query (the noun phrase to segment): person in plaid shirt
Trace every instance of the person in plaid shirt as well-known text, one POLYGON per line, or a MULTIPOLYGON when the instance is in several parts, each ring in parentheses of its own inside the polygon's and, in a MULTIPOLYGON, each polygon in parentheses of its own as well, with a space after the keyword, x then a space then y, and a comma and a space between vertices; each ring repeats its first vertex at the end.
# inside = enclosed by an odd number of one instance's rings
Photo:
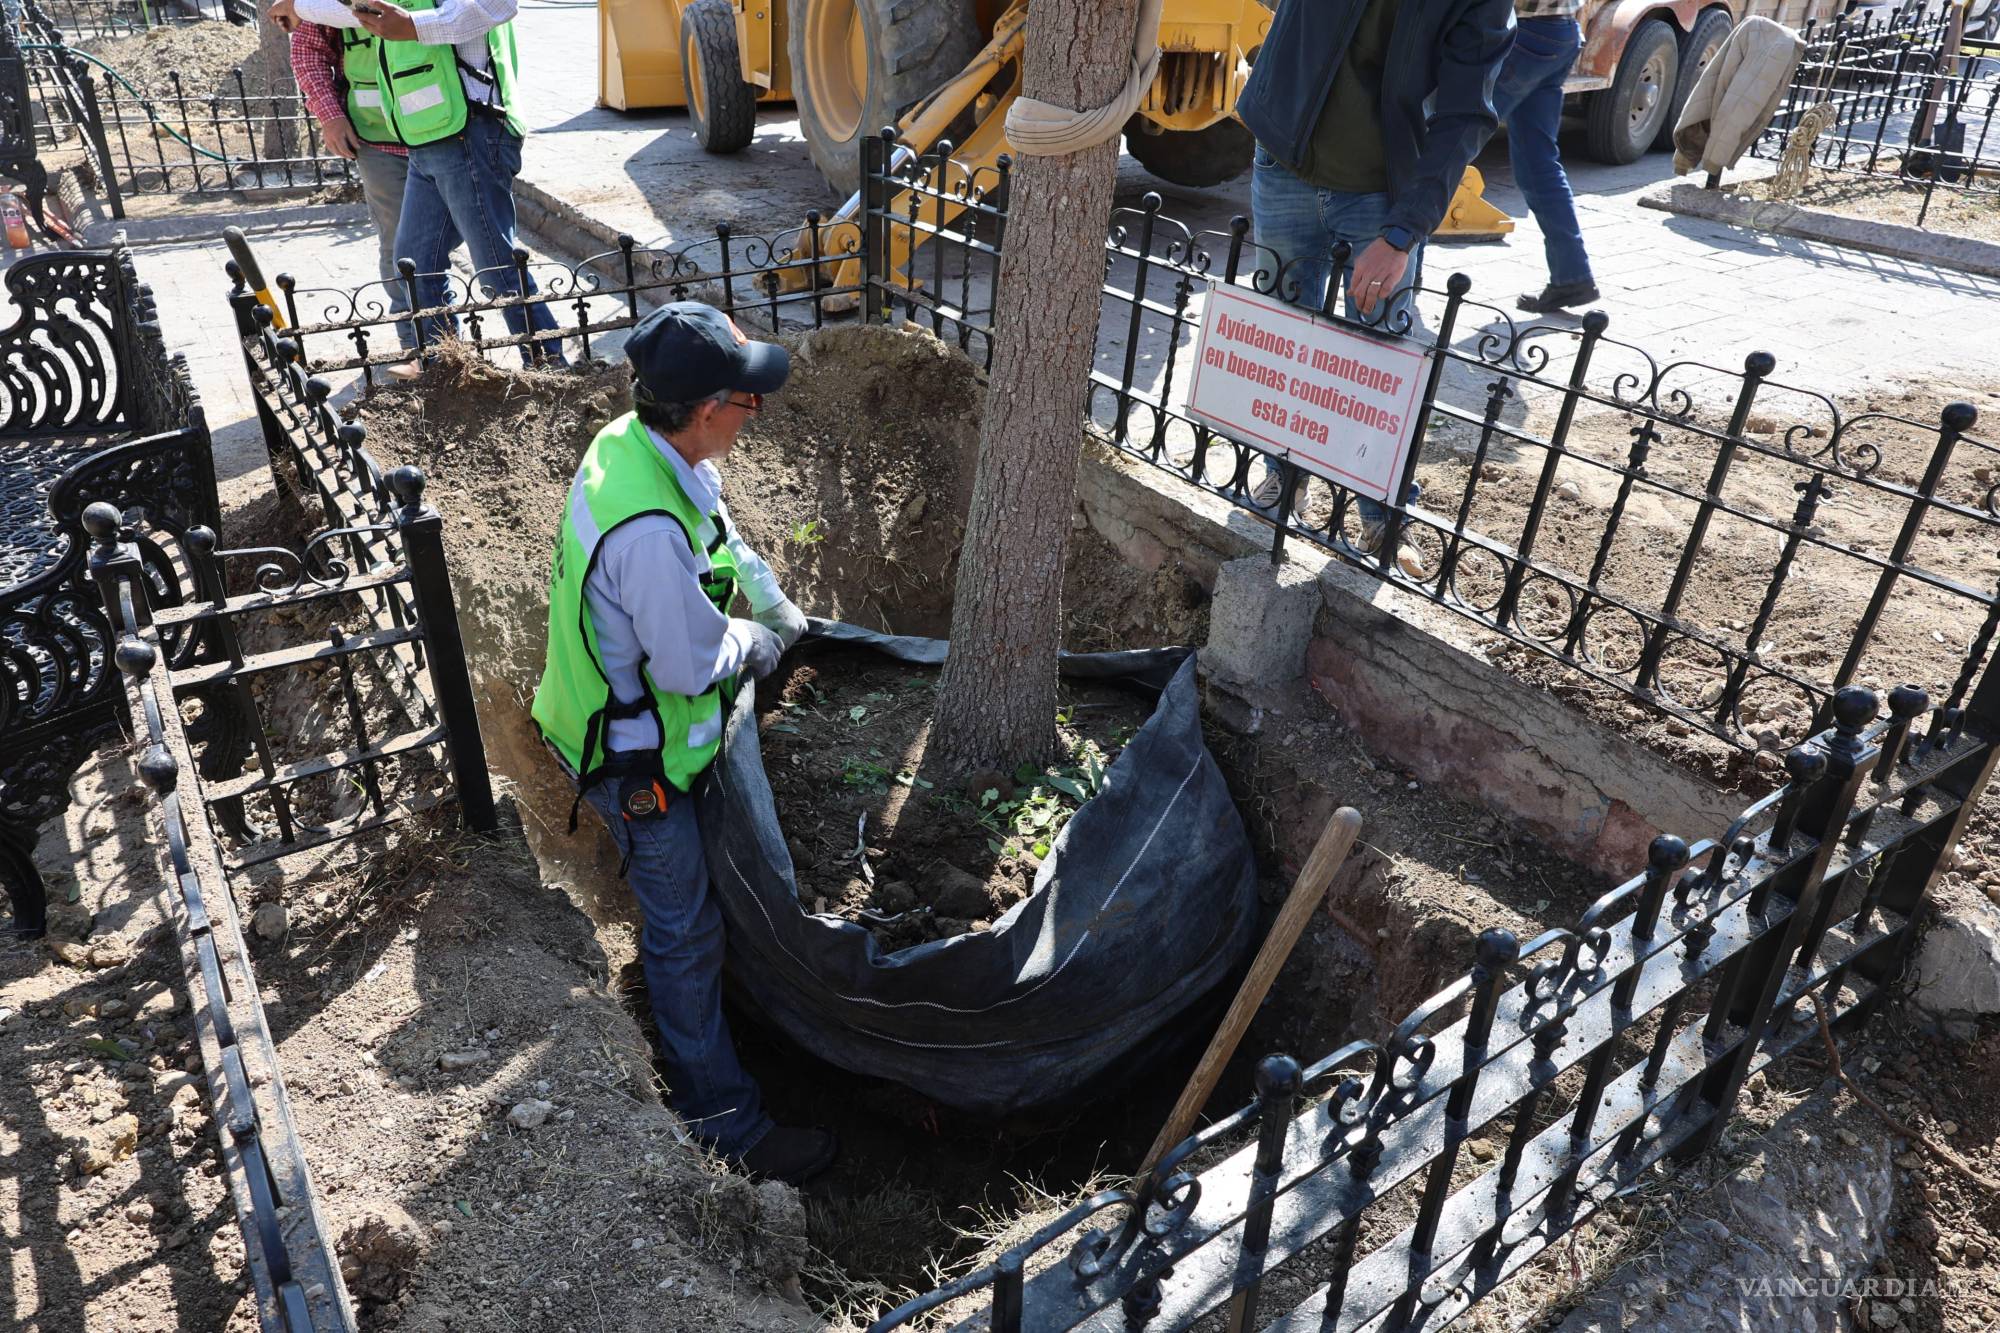
MULTIPOLYGON (((388 291, 392 313, 408 310, 407 297, 396 266, 396 233, 403 202, 408 169, 407 148, 367 143, 357 136, 347 116, 339 79, 341 60, 339 37, 333 29, 297 19, 291 0, 274 0, 267 16, 290 33, 290 62, 304 101, 329 151, 356 164, 365 200, 378 234, 378 273, 388 291)), ((421 372, 413 358, 384 368, 391 378, 410 380, 421 372)), ((406 320, 395 325, 400 345, 412 348, 415 337, 406 320)))

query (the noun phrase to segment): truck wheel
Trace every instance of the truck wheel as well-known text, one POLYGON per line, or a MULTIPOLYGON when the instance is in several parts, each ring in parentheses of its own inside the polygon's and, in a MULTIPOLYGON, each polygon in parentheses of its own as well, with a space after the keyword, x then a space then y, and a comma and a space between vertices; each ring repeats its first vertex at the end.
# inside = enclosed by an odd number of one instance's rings
POLYGON ((1711 9, 1699 14, 1692 30, 1680 45, 1680 65, 1668 113, 1653 143, 1655 148, 1665 151, 1671 150, 1674 130, 1700 75, 1728 37, 1734 23, 1726 9, 1711 9))
POLYGON ((803 131, 814 163, 838 193, 851 195, 859 185, 861 139, 896 122, 905 110, 961 72, 982 45, 972 0, 794 0, 788 38, 793 90, 803 131))
POLYGON ((1587 146, 1590 156, 1599 162, 1621 165, 1636 161, 1651 146, 1667 116, 1679 69, 1679 50, 1674 29, 1665 21, 1650 18, 1633 30, 1610 88, 1589 95, 1586 113, 1587 146))
POLYGON ((1196 188, 1214 186, 1238 177, 1251 166, 1255 145, 1254 136, 1238 121, 1230 116, 1200 130, 1150 132, 1141 118, 1135 116, 1124 131, 1127 152, 1153 175, 1173 184, 1196 188))
POLYGON ((754 134, 757 90, 740 77, 740 58, 733 10, 727 0, 695 0, 683 10, 680 27, 681 57, 687 93, 687 105, 695 137, 707 152, 719 154, 735 153, 749 144, 754 134))

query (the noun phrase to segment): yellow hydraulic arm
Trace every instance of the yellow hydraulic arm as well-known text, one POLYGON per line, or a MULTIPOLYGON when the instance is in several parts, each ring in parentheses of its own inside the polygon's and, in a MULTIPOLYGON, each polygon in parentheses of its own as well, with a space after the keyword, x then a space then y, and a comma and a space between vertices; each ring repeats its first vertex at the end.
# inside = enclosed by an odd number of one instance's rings
MULTIPOLYGON (((1018 0, 997 19, 991 39, 959 75, 911 109, 898 125, 901 143, 918 156, 934 148, 949 127, 971 110, 975 128, 963 141, 952 144, 951 157, 974 182, 997 167, 998 159, 1009 150, 1004 124, 1007 110, 1021 89, 1020 63, 1026 22, 1026 0, 1018 0), (1011 71, 1005 82, 995 83, 1001 71, 1011 71)), ((886 227, 888 272, 903 272, 931 232, 958 219, 967 201, 949 195, 941 200, 932 192, 919 203, 916 193, 905 188, 888 201, 890 216, 916 219, 915 225, 886 227)), ((1468 166, 1435 236, 1462 239, 1500 238, 1513 230, 1514 222, 1483 199, 1483 176, 1468 166)), ((817 253, 850 255, 857 248, 861 194, 857 192, 820 228, 817 253)), ((861 279, 859 257, 830 260, 829 284, 836 287, 859 286, 861 279)), ((800 267, 786 272, 788 290, 802 289, 814 270, 800 267)))

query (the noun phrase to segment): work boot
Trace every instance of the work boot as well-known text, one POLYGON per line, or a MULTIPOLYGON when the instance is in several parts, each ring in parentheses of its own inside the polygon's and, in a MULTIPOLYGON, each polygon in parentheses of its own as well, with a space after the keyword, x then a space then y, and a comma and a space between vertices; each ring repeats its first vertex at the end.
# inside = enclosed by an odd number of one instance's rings
MULTIPOLYGON (((1405 542, 1399 542, 1397 565, 1407 577, 1418 580, 1425 578, 1428 572, 1419 552, 1405 542)), ((1386 524, 1381 522, 1363 522, 1358 548, 1365 553, 1372 555, 1378 552, 1386 532, 1386 524)))
POLYGON ((1596 301, 1600 295, 1598 288, 1590 280, 1560 284, 1550 283, 1538 294, 1526 294, 1517 299, 1517 308, 1535 314, 1546 314, 1596 301))
POLYGON ((759 1178, 772 1179, 799 1186, 822 1173, 835 1161, 838 1153, 838 1138, 832 1131, 823 1128, 775 1126, 741 1159, 740 1164, 746 1173, 759 1178))

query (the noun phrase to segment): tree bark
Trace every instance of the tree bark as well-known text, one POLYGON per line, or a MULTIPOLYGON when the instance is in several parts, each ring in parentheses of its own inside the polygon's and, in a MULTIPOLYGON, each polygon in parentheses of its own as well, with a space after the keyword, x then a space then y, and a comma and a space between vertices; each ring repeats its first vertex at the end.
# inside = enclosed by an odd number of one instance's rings
MULTIPOLYGON (((260 15, 258 26, 258 48, 242 67, 249 101, 244 114, 256 118, 269 117, 262 128, 260 151, 266 160, 292 158, 298 154, 297 117, 300 113, 299 96, 289 59, 289 36, 275 23, 260 15)), ((284 167, 266 167, 268 185, 285 183, 284 167)))
MULTIPOLYGON (((1108 142, 1066 157, 1023 156, 1011 173, 1009 216, 994 308, 995 346, 975 484, 956 588, 949 660, 944 668, 927 760, 949 775, 1049 761, 1056 751, 1057 661, 1062 625, 1061 590, 1104 273, 1104 240, 1119 148, 1116 136, 1108 142)), ((1121 87, 1128 72, 1139 0, 1036 0, 1029 10, 1023 61, 1024 94, 1081 110, 1107 104, 1121 87)))

